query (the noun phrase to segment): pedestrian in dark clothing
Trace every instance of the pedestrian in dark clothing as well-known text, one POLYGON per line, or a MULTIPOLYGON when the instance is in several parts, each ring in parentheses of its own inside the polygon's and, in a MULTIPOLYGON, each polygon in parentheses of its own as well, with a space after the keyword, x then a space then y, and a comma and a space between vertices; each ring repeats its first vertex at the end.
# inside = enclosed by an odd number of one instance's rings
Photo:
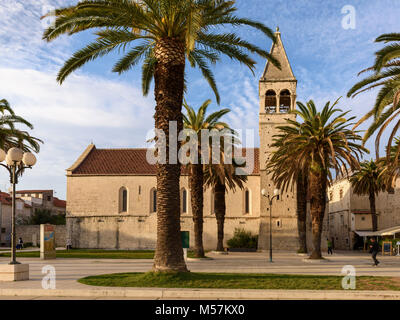
POLYGON ((379 262, 376 257, 378 253, 380 250, 379 245, 375 239, 373 237, 371 240, 372 244, 370 246, 370 253, 372 254, 372 258, 374 262, 374 266, 378 266, 379 262))
POLYGON ((18 249, 23 249, 23 241, 21 237, 20 237, 18 241, 17 248, 18 249))
POLYGON ((328 255, 330 254, 333 255, 333 249, 332 251, 333 247, 332 242, 328 239, 327 239, 328 255))

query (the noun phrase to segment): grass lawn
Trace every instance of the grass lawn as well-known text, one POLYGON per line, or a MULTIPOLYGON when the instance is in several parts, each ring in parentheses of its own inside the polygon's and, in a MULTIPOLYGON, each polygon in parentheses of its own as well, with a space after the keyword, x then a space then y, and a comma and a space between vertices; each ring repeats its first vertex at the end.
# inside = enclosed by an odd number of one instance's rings
MULTIPOLYGON (((338 276, 291 275, 277 274, 240 274, 218 273, 179 273, 175 274, 155 273, 149 272, 147 273, 128 273, 110 274, 86 277, 78 280, 80 283, 95 286, 126 287, 146 287, 169 288, 211 288, 215 289, 219 288, 234 289, 287 289, 320 290, 343 290, 341 286, 342 277, 338 276)), ((400 290, 400 278, 384 277, 375 277, 363 276, 357 278, 356 286, 357 290, 400 290)))
MULTIPOLYGON (((57 250, 56 254, 57 258, 71 258, 94 259, 153 259, 154 255, 154 250, 112 250, 90 249, 73 249, 71 250, 57 250)), ((17 257, 34 258, 40 258, 40 252, 38 251, 31 252, 27 251, 17 251, 17 257)), ((0 253, 0 257, 10 257, 10 253, 0 253)), ((189 259, 194 257, 194 253, 189 250, 188 255, 189 259)))

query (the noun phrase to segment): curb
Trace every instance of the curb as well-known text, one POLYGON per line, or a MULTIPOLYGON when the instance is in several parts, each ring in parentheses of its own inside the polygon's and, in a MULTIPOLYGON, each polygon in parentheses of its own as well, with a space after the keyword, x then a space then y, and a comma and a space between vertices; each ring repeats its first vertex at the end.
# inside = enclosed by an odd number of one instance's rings
POLYGON ((322 290, 236 290, 214 289, 167 289, 159 288, 151 289, 147 288, 127 289, 106 289, 56 289, 52 290, 38 289, 0 289, 0 301, 2 296, 19 296, 52 297, 85 297, 89 298, 116 297, 148 300, 167 299, 177 299, 228 300, 252 300, 256 299, 261 300, 400 300, 400 291, 355 291, 333 290, 326 291, 322 290))

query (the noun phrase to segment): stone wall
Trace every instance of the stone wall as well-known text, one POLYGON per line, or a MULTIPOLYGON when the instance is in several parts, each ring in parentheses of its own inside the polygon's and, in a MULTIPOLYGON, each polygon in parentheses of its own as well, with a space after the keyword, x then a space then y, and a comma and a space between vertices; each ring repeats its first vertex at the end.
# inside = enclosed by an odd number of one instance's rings
MULTIPOLYGON (((151 191, 156 185, 156 176, 67 176, 67 232, 73 243, 73 247, 84 248, 127 249, 154 249, 156 242, 156 232, 157 228, 156 213, 151 212, 151 191), (128 191, 128 201, 127 212, 119 212, 119 189, 124 186, 128 191)), ((225 242, 233 236, 235 228, 241 227, 257 235, 259 231, 260 196, 259 181, 259 176, 255 175, 249 176, 245 187, 250 193, 250 213, 245 215, 245 190, 229 191, 226 196, 227 207, 225 229, 225 242)), ((213 205, 213 195, 210 189, 206 189, 204 195, 204 246, 206 250, 212 250, 216 248, 217 240, 217 227, 213 205)), ((181 189, 186 189, 188 193, 187 200, 187 214, 181 213, 181 230, 190 232, 191 246, 194 242, 193 233, 193 218, 191 210, 191 199, 187 176, 181 176, 181 189)))
MULTIPOLYGON (((34 246, 36 245, 40 246, 40 225, 16 225, 16 232, 17 240, 20 236, 25 243, 31 242, 34 246)), ((56 247, 66 247, 66 225, 56 225, 55 228, 56 236, 56 247)))
MULTIPOLYGON (((78 248, 115 249, 124 249, 128 250, 143 249, 155 249, 156 243, 156 214, 141 217, 131 216, 117 217, 113 216, 91 217, 67 217, 68 233, 72 240, 73 247, 78 248)), ((227 217, 225 222, 224 235, 224 245, 227 246, 226 242, 232 237, 236 228, 242 228, 257 235, 259 230, 259 218, 243 218, 227 217)), ((217 243, 217 224, 214 216, 204 216, 204 226, 203 241, 205 250, 215 250, 217 243)), ((193 221, 192 217, 181 217, 181 231, 190 231, 190 246, 194 247, 194 240, 193 221)))

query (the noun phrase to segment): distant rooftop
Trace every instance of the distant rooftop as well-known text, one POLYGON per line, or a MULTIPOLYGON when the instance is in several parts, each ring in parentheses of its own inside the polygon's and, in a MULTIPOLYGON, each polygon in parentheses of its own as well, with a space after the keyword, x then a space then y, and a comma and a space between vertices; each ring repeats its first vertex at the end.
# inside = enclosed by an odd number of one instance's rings
POLYGON ((25 194, 38 193, 42 193, 53 192, 53 190, 20 190, 16 191, 16 194, 23 194, 27 193, 25 194))

